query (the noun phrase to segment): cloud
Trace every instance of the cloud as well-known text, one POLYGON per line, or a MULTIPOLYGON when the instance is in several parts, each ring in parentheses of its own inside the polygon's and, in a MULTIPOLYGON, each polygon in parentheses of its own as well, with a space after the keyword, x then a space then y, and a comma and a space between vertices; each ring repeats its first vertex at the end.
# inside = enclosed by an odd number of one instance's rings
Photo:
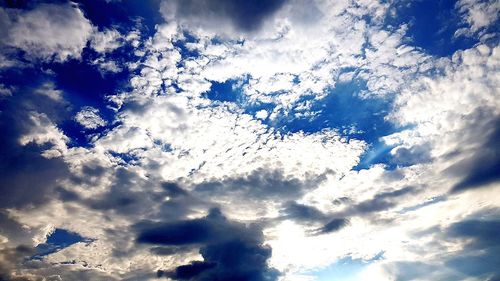
POLYGON ((95 129, 106 125, 107 123, 103 118, 99 116, 99 110, 95 108, 87 106, 84 106, 75 116, 75 121, 77 121, 80 125, 86 129, 95 129))
POLYGON ((417 190, 413 187, 407 187, 393 191, 383 192, 375 195, 373 198, 359 203, 352 207, 358 212, 363 213, 369 213, 386 210, 396 205, 399 198, 409 194, 413 193, 417 190))
POLYGON ((495 280, 499 277, 496 270, 500 262, 496 254, 499 247, 498 230, 499 221, 493 218, 498 210, 489 210, 484 213, 492 213, 489 215, 478 213, 473 214, 461 220, 455 222, 441 229, 429 229, 425 235, 436 235, 435 240, 442 244, 448 243, 450 247, 456 247, 455 250, 448 251, 446 247, 442 248, 440 253, 436 256, 428 256, 419 261, 414 260, 410 261, 383 262, 380 266, 382 266, 386 278, 394 278, 397 280, 419 280, 423 278, 429 278, 445 280, 495 280))
POLYGON ((13 96, 3 100, 2 118, 0 120, 0 140, 2 155, 0 159, 0 188, 3 195, 0 201, 0 205, 4 208, 10 207, 19 208, 30 206, 36 206, 44 203, 51 199, 52 193, 59 179, 64 178, 68 175, 68 166, 61 157, 67 150, 66 143, 68 138, 54 125, 49 116, 64 109, 58 100, 52 100, 40 95, 33 89, 18 90, 13 96))
POLYGON ((498 15, 500 10, 500 5, 497 1, 493 1, 487 0, 488 1, 468 0, 461 0, 456 3, 456 6, 459 10, 462 16, 462 19, 470 25, 470 30, 458 30, 456 34, 457 35, 463 32, 470 36, 476 32, 496 23, 498 19, 498 15))
POLYGON ((124 42, 121 34, 117 30, 113 29, 106 29, 100 32, 95 30, 94 31, 90 39, 90 47, 99 53, 106 53, 111 52, 116 49, 122 46, 124 42))
POLYGON ((460 161, 448 169, 450 171, 454 171, 461 174, 467 174, 452 188, 452 192, 457 192, 480 187, 496 182, 500 181, 500 176, 498 172, 500 169, 500 119, 493 119, 486 123, 482 130, 485 141, 475 153, 469 158, 460 161))
POLYGON ((3 18, 8 24, 4 26, 4 31, 7 35, 3 41, 3 44, 21 49, 25 52, 27 57, 45 60, 65 61, 71 58, 80 58, 81 53, 92 33, 92 25, 84 15, 77 5, 73 4, 40 4, 31 10, 18 12, 12 9, 3 9, 1 14, 3 18))
POLYGON ((320 229, 320 233, 329 233, 337 231, 341 229, 349 224, 349 220, 348 220, 344 218, 336 218, 331 220, 320 229))
POLYGON ((465 244, 461 255, 457 255, 447 260, 446 265, 466 275, 489 280, 493 280, 499 277, 497 269, 500 264, 500 259, 496 254, 500 248, 500 227, 500 221, 496 220, 478 220, 473 219, 462 221, 455 223, 448 228, 446 232, 448 237, 469 240, 465 244))
MULTIPOLYGON (((33 4, 30 10, 1 9, 0 21, 10 27, 33 25, 26 37, 9 29, 1 30, 7 37, 18 36, 22 39, 2 44, 2 66, 8 67, 18 52, 25 53, 25 59, 43 60, 43 79, 37 80, 38 68, 16 69, 22 77, 10 84, 10 70, 0 70, 0 107, 1 175, 0 224, 10 230, 0 233, 0 248, 12 262, 6 270, 21 278, 56 278, 82 280, 146 280, 161 277, 182 280, 292 280, 311 277, 346 257, 368 263, 366 280, 382 280, 422 278, 459 280, 478 275, 485 279, 494 277, 489 268, 496 264, 477 265, 479 258, 490 257, 489 247, 496 250, 492 229, 497 226, 497 214, 468 217, 472 212, 498 206, 498 158, 498 109, 497 88, 498 48, 489 43, 458 51, 451 57, 436 58, 413 46, 408 25, 389 26, 385 20, 390 3, 370 1, 241 1, 163 1, 161 12, 167 21, 123 35, 117 31, 128 29, 125 25, 99 31, 84 16, 88 7, 69 4, 33 4), (130 76, 128 85, 107 91, 105 101, 90 100, 91 107, 81 107, 87 95, 74 96, 72 90, 88 82, 88 78, 67 90, 45 80, 58 78, 57 68, 74 57, 82 60, 70 63, 100 69, 104 77, 113 78, 111 71, 130 76), (72 231, 95 241, 87 245, 78 242, 38 261, 23 262, 22 255, 31 255, 32 248, 44 243, 49 228, 72 231), (365 115, 357 105, 380 103, 392 105, 367 117, 367 132, 361 132, 355 119, 344 127, 330 125, 347 113, 353 116, 365 115), (356 167, 376 140, 387 147, 381 163, 362 168, 356 167), (356 97, 356 103, 330 107, 329 101, 342 96, 356 97), (374 119, 395 125, 391 134, 384 137, 374 119), (227 85, 224 101, 212 95, 220 84, 227 85), (79 134, 89 140, 85 147, 78 147, 79 134), (36 86, 25 85, 33 75, 36 86), (64 42, 60 33, 72 32, 64 42), (308 126, 294 126, 299 120, 308 126), (372 268, 381 275, 369 274, 372 268), (105 127, 113 119, 113 126, 105 127)), ((479 27, 476 36, 489 27, 479 27)))
POLYGON ((349 224, 349 220, 346 218, 334 218, 335 214, 330 214, 321 212, 320 210, 312 206, 301 204, 294 202, 286 202, 284 210, 282 210, 283 215, 282 219, 288 219, 293 220, 300 223, 314 224, 323 224, 323 226, 319 228, 312 230, 310 234, 316 235, 332 233, 338 231, 343 228, 349 224))
POLYGON ((142 227, 137 238, 138 242, 163 245, 201 245, 200 252, 204 261, 193 261, 189 264, 179 266, 173 271, 159 271, 159 276, 167 276, 179 280, 276 280, 277 272, 273 269, 268 267, 267 261, 271 254, 271 249, 263 245, 263 236, 261 230, 255 225, 246 226, 240 223, 232 222, 224 217, 218 209, 212 209, 206 217, 163 224, 153 224, 149 226, 142 227))
POLYGON ((491 48, 485 45, 479 45, 471 49, 456 52, 453 57, 445 66, 444 73, 432 79, 424 78, 411 85, 408 90, 420 88, 419 94, 406 93, 398 97, 397 102, 398 106, 392 115, 399 124, 416 126, 412 129, 386 137, 388 143, 417 147, 423 145, 428 146, 430 157, 435 158, 434 165, 439 164, 448 176, 460 178, 456 184, 448 187, 455 191, 468 189, 496 181, 494 170, 498 165, 497 155, 498 148, 496 144, 498 121, 498 103, 495 98, 497 79, 493 74, 493 69, 498 66, 498 47, 491 48), (447 99, 448 95, 454 95, 455 99, 447 99), (420 115, 421 110, 429 113, 420 115), (477 70, 484 74, 477 76, 477 70), (445 138, 440 136, 447 134, 445 138))
POLYGON ((292 201, 293 202, 287 202, 283 211, 282 211, 285 218, 289 219, 293 219, 299 221, 313 222, 322 220, 326 217, 322 212, 315 207, 297 203, 292 201))
POLYGON ((254 31, 261 27, 263 21, 274 14, 287 0, 260 1, 240 1, 238 2, 226 0, 219 1, 215 0, 211 0, 193 1, 189 0, 187 1, 164 1, 162 4, 162 11, 167 20, 175 20, 182 24, 194 25, 200 27, 214 29, 217 27, 220 31, 220 24, 228 24, 233 25, 235 29, 245 32, 254 31))
POLYGON ((213 196, 223 196, 228 195, 232 196, 236 195, 245 200, 283 200, 297 198, 311 189, 314 189, 324 178, 322 175, 315 178, 307 179, 303 182, 297 178, 284 176, 281 171, 268 171, 265 169, 259 169, 246 176, 226 179, 219 181, 210 181, 204 182, 196 186, 194 191, 198 193, 213 196))

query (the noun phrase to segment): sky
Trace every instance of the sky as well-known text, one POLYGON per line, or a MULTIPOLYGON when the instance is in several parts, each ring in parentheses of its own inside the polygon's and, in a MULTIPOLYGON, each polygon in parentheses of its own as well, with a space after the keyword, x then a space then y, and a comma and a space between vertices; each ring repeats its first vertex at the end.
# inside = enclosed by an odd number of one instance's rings
POLYGON ((200 281, 388 281, 435 280, 500 281, 500 15, 499 0, 247 0, 72 0, 0 0, 0 239, 0 280, 177 280, 200 281))

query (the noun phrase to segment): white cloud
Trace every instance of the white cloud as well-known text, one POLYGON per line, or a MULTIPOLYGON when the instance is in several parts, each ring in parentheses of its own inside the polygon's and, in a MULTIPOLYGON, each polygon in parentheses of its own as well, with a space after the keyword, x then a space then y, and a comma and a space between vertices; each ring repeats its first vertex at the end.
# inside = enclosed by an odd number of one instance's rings
MULTIPOLYGON (((467 130, 471 130, 471 126, 478 126, 482 122, 487 122, 499 114, 500 104, 496 96, 500 85, 500 79, 496 70, 500 65, 500 47, 490 48, 484 44, 471 49, 456 52, 451 61, 447 64, 444 75, 431 78, 425 77, 416 81, 397 98, 397 110, 391 115, 394 121, 402 125, 412 124, 417 126, 408 132, 399 133, 395 135, 410 141, 419 139, 432 142, 432 155, 439 158, 451 152, 469 136, 467 130), (474 114, 482 110, 491 110, 490 116, 486 116, 486 120, 475 120, 474 114)), ((482 136, 472 136, 476 139, 469 140, 469 145, 477 145, 482 136)))
POLYGON ((55 88, 53 83, 49 82, 43 85, 37 89, 35 91, 36 94, 42 95, 57 102, 63 102, 63 93, 62 91, 55 88))
POLYGON ((103 31, 99 31, 95 30, 94 31, 90 39, 90 45, 96 52, 101 53, 107 53, 112 51, 122 46, 123 44, 122 40, 123 40, 122 36, 117 30, 113 29, 107 29, 103 31))
POLYGON ((97 142, 99 147, 122 153, 139 149, 150 149, 155 147, 155 141, 169 145, 174 150, 167 152, 154 150, 136 151, 146 161, 157 161, 161 164, 165 179, 172 179, 189 176, 192 181, 214 178, 218 178, 247 173, 263 166, 272 169, 283 169, 284 173, 299 176, 309 173, 320 174, 329 169, 338 172, 346 171, 356 164, 364 146, 363 142, 352 141, 348 143, 332 131, 325 131, 312 134, 297 133, 293 134, 281 134, 255 120, 249 115, 231 111, 231 107, 223 105, 211 108, 199 109, 198 101, 191 101, 181 96, 161 96, 143 100, 140 111, 126 111, 121 114, 122 125, 97 142), (175 168, 170 167, 175 163, 175 168))
POLYGON ((7 36, 8 40, 4 40, 4 44, 19 48, 26 52, 28 57, 36 58, 46 60, 64 61, 70 58, 79 58, 82 51, 92 33, 92 25, 85 17, 79 8, 74 4, 40 4, 35 9, 24 12, 16 12, 13 10, 4 10, 4 14, 8 14, 7 36))
POLYGON ((500 4, 498 1, 492 0, 481 1, 477 0, 461 0, 456 3, 456 6, 462 15, 462 19, 467 22, 471 29, 461 29, 457 31, 456 35, 459 35, 463 33, 470 36, 475 33, 493 24, 496 24, 500 10, 500 4))
POLYGON ((42 153, 43 156, 49 158, 58 157, 62 156, 66 153, 67 149, 66 143, 68 142, 68 138, 57 128, 45 114, 36 112, 30 112, 29 120, 32 122, 32 126, 28 132, 20 137, 19 142, 22 145, 26 145, 30 143, 34 143, 40 145, 50 144, 52 146, 49 148, 44 150, 42 153))
POLYGON ((255 115, 256 118, 259 119, 265 120, 268 116, 269 115, 267 111, 263 109, 264 110, 259 110, 255 115))
POLYGON ((107 123, 99 114, 99 110, 95 108, 89 106, 85 106, 76 114, 75 119, 80 125, 87 129, 95 129, 106 125, 107 123))

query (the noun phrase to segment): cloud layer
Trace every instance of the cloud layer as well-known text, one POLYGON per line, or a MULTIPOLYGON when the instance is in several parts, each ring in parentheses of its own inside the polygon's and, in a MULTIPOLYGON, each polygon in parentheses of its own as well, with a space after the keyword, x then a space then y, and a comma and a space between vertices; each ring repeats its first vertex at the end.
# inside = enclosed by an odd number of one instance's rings
POLYGON ((0 62, 0 280, 281 280, 497 280, 498 274, 499 174, 499 88, 500 48, 498 44, 498 2, 469 0, 440 6, 456 23, 437 17, 441 32, 434 34, 431 29, 421 29, 419 5, 358 0, 332 1, 151 1, 138 4, 124 1, 72 2, 59 1, 7 2, 0 5, 0 62), (434 51, 447 39, 453 47, 448 56, 434 51))

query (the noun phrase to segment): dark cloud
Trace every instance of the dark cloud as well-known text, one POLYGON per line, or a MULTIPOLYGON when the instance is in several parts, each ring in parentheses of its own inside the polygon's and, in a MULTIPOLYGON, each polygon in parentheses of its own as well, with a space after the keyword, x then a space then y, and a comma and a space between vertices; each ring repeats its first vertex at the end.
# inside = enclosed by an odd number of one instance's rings
POLYGON ((327 178, 323 175, 311 177, 303 181, 291 176, 284 176, 282 172, 278 170, 271 171, 264 169, 259 169, 247 175, 235 178, 227 178, 220 181, 208 181, 198 185, 194 188, 195 192, 205 196, 239 195, 246 200, 281 200, 285 201, 294 199, 299 197, 318 186, 322 182, 327 178))
POLYGON ((180 266, 176 268, 174 272, 169 272, 159 271, 159 277, 163 276, 163 275, 172 277, 172 278, 180 280, 189 280, 195 278, 205 271, 214 268, 217 264, 198 261, 193 261, 189 264, 180 266))
POLYGON ((498 220, 499 210, 484 210, 478 213, 473 214, 461 221, 456 222, 445 228, 441 227, 434 227, 415 233, 415 237, 420 239, 424 236, 432 236, 440 245, 445 244, 459 243, 462 245, 460 250, 454 250, 451 252, 444 252, 442 247, 440 253, 437 257, 441 263, 436 265, 436 261, 426 262, 397 262, 389 265, 390 269, 393 273, 397 280, 420 280, 424 279, 441 280, 464 280, 473 278, 476 280, 499 280, 498 269, 500 266, 500 257, 498 254, 500 251, 500 220, 498 220))
POLYGON ((396 200, 400 197, 416 192, 416 187, 407 187, 392 191, 380 193, 376 195, 371 199, 361 202, 353 206, 352 210, 357 213, 370 213, 385 210, 397 205, 398 201, 396 200))
POLYGON ((264 20, 271 16, 283 6, 287 1, 285 0, 256 0, 252 1, 240 0, 178 0, 176 1, 166 2, 168 9, 172 10, 176 17, 181 19, 185 19, 195 23, 195 24, 206 23, 206 25, 214 25, 214 23, 228 20, 236 29, 247 32, 256 30, 260 28, 264 20))
POLYGON ((188 246, 157 246, 159 247, 154 247, 150 249, 151 253, 156 255, 165 256, 173 255, 181 253, 190 250, 190 247, 188 246))
POLYGON ((318 231, 319 233, 324 234, 338 231, 343 228, 349 224, 349 220, 345 218, 335 218, 331 220, 321 228, 318 231))
MULTIPOLYGON (((158 179, 152 176, 144 177, 137 174, 135 168, 118 166, 117 167, 109 168, 103 176, 108 177, 112 183, 103 193, 87 198, 81 198, 78 202, 93 209, 106 212, 110 211, 130 218, 141 218, 146 214, 151 220, 160 219, 165 222, 170 221, 176 221, 183 218, 192 213, 194 209, 207 208, 215 207, 215 205, 209 201, 194 195, 180 184, 175 182, 162 182, 158 179)), ((75 197, 73 193, 59 190, 60 195, 70 199, 75 197)))
POLYGON ((51 142, 41 145, 31 143, 21 146, 19 139, 38 126, 31 117, 35 112, 44 114, 51 120, 59 120, 67 114, 65 105, 59 102, 53 101, 45 96, 36 93, 36 88, 27 87, 17 90, 13 96, 0 99, 0 195, 0 207, 24 208, 28 205, 37 206, 51 199, 53 195, 53 191, 57 186, 57 181, 70 175, 67 165, 61 158, 45 158, 40 154, 45 150, 52 147, 51 142))
POLYGON ((433 159, 430 154, 431 148, 427 143, 426 145, 418 145, 407 148, 405 147, 401 147, 396 149, 394 154, 391 159, 391 162, 400 166, 409 166, 417 164, 425 163, 429 162, 433 159))
POLYGON ((312 206, 301 204, 294 202, 288 202, 284 204, 284 209, 280 212, 282 212, 282 219, 289 219, 294 220, 301 223, 318 224, 322 224, 323 226, 310 232, 313 235, 318 235, 330 233, 338 231, 343 228, 349 224, 349 220, 346 218, 337 217, 331 218, 336 215, 324 213, 312 206))
POLYGON ((109 211, 114 211, 119 214, 130 216, 139 216, 144 213, 148 212, 162 202, 166 195, 161 192, 155 192, 153 188, 155 185, 154 181, 142 178, 133 171, 135 170, 119 166, 111 169, 107 175, 112 181, 112 185, 103 194, 82 200, 82 203, 96 210, 109 211), (142 191, 138 191, 138 187, 142 187, 142 191))
POLYGON ((166 192, 167 195, 171 197, 176 197, 183 196, 187 195, 187 191, 180 187, 179 184, 172 182, 164 182, 166 183, 162 183, 162 187, 166 192))
POLYGON ((276 280, 278 274, 276 270, 268 267, 267 262, 271 255, 271 249, 263 244, 263 235, 261 229, 256 225, 248 225, 231 221, 224 217, 218 209, 212 209, 207 216, 199 219, 177 221, 168 223, 146 223, 135 226, 140 230, 137 241, 143 243, 171 246, 181 246, 190 245, 194 247, 199 246, 203 261, 194 261, 189 264, 179 266, 173 271, 159 271, 158 276, 166 276, 178 280, 253 280, 257 281, 264 280, 276 280))
POLYGON ((500 220, 493 220, 470 219, 453 224, 447 229, 446 234, 448 239, 453 238, 467 241, 461 253, 453 257, 446 261, 446 265, 468 276, 473 276, 484 280, 494 276, 499 277, 498 270, 500 267, 500 255, 497 254, 500 252, 500 220))
POLYGON ((149 219, 160 219, 165 222, 172 221, 177 221, 192 213, 195 209, 215 207, 213 204, 197 197, 177 183, 171 182, 161 182, 153 177, 144 178, 137 174, 134 169, 130 169, 126 167, 115 167, 112 171, 108 172, 108 177, 112 178, 112 184, 104 193, 88 198, 80 200, 81 203, 94 209, 105 212, 111 211, 129 218, 142 218, 146 213, 149 219))
MULTIPOLYGON (((449 169, 456 170, 456 173, 466 173, 465 177, 452 188, 452 192, 457 192, 480 187, 500 180, 500 118, 496 118, 481 126, 482 131, 481 134, 486 140, 483 144, 478 146, 476 150, 471 157, 460 161, 449 169)), ((481 118, 481 115, 476 118, 481 118)))
POLYGON ((348 203, 352 201, 350 198, 343 196, 345 197, 340 197, 333 200, 332 203, 336 206, 340 206, 344 204, 348 203))
POLYGON ((338 231, 350 224, 349 218, 353 216, 368 216, 372 218, 376 218, 377 213, 397 206, 400 198, 418 192, 417 188, 409 186, 400 189, 379 193, 370 199, 353 204, 351 199, 346 197, 339 198, 333 201, 336 206, 345 205, 344 209, 340 211, 331 213, 323 213, 313 207, 294 203, 288 203, 283 211, 285 219, 289 218, 299 221, 308 221, 314 223, 320 223, 324 226, 312 231, 312 235, 320 235, 338 231))
POLYGON ((309 222, 313 221, 320 221, 325 219, 325 215, 321 211, 314 207, 302 204, 297 203, 292 201, 285 204, 285 208, 282 211, 284 219, 293 219, 293 220, 309 222))
MULTIPOLYGON (((23 246, 19 246, 10 248, 5 248, 0 250, 0 280, 16 280, 14 275, 16 269, 23 261, 25 259, 34 253, 34 249, 32 247, 21 245, 23 246)), ((25 281, 30 279, 24 279, 25 281)), ((23 280, 23 279, 18 279, 17 280, 23 280)))

